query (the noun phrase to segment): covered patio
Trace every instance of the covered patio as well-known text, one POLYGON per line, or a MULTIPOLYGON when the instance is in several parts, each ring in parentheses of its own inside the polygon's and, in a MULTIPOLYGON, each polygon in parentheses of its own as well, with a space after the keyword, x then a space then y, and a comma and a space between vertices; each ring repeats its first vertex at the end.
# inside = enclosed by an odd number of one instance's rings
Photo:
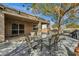
POLYGON ((36 34, 37 36, 37 34, 40 35, 41 35, 42 32, 46 33, 49 31, 47 30, 48 22, 47 21, 41 20, 37 18, 33 17, 31 18, 27 16, 26 17, 24 16, 19 15, 10 13, 4 13, 4 20, 5 24, 4 22, 5 32, 5 36, 4 34, 5 38, 5 39, 14 37, 18 37, 21 36, 19 37, 26 35, 31 35, 32 36, 36 34), (44 28, 44 24, 45 26, 47 28, 44 28))

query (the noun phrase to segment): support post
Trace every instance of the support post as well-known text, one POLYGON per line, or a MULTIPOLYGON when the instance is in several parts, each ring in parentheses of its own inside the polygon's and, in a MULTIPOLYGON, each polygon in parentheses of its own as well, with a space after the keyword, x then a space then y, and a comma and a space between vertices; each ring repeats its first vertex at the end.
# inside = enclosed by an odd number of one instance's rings
POLYGON ((41 29, 42 26, 40 21, 38 24, 38 28, 37 35, 40 36, 41 36, 41 31, 42 27, 41 29))
POLYGON ((3 42, 5 39, 5 24, 4 23, 5 19, 4 18, 4 14, 2 13, 0 13, 0 42, 3 42))

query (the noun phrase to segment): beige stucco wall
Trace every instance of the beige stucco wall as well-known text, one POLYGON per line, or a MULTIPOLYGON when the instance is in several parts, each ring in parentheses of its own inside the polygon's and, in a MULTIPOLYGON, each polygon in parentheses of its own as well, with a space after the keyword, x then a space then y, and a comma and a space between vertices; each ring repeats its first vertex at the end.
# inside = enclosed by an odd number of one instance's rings
POLYGON ((4 14, 0 13, 0 42, 4 41, 5 37, 5 33, 4 28, 5 30, 4 23, 4 14))
POLYGON ((31 32, 32 30, 33 23, 28 22, 19 20, 13 19, 5 19, 5 30, 6 36, 11 36, 11 32, 12 24, 15 23, 20 24, 24 24, 24 34, 27 34, 31 32))
MULTIPOLYGON (((6 37, 5 36, 11 36, 11 25, 12 25, 12 23, 17 23, 17 24, 24 24, 25 28, 24 28, 24 34, 29 34, 30 32, 32 32, 33 29, 33 23, 35 24, 36 23, 37 24, 38 22, 46 23, 46 24, 49 23, 47 21, 44 21, 38 18, 39 18, 28 14, 26 14, 22 12, 20 14, 18 14, 18 11, 9 8, 5 8, 4 10, 2 10, 2 13, 0 13, 0 42, 5 40, 6 37), (7 19, 5 15, 7 15, 7 19), (27 20, 29 20, 29 22, 27 20), (25 19, 26 19, 26 22, 25 19), (26 16, 24 17, 24 16, 26 16), (32 22, 34 22, 32 23, 32 22), (3 14, 2 14, 3 13, 3 14), (21 16, 21 17, 20 16, 21 16), (17 20, 18 19, 18 20, 17 20)), ((47 30, 42 30, 46 32, 47 30)))

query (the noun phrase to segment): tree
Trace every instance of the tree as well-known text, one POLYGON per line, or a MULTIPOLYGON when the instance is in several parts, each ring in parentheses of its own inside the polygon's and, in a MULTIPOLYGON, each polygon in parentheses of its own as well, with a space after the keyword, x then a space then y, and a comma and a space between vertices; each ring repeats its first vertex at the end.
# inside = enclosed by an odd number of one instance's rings
POLYGON ((58 28, 58 25, 57 24, 53 24, 52 27, 54 28, 58 28))
POLYGON ((40 13, 40 12, 45 15, 52 16, 52 18, 56 20, 56 24, 59 26, 57 26, 58 30, 57 35, 56 33, 55 37, 56 35, 55 42, 58 42, 60 34, 61 34, 60 30, 63 29, 61 27, 63 23, 63 19, 64 20, 63 18, 66 16, 68 17, 66 18, 72 19, 76 18, 75 13, 76 15, 77 10, 74 9, 79 6, 79 4, 77 3, 66 3, 60 4, 62 3, 58 4, 55 3, 51 4, 53 3, 48 4, 44 3, 46 4, 39 4, 35 3, 33 4, 32 5, 32 11, 35 13, 40 13))
POLYGON ((34 13, 40 13, 41 11, 42 14, 52 16, 56 21, 57 19, 57 24, 59 25, 58 28, 59 29, 61 25, 61 23, 63 19, 64 16, 68 14, 69 17, 67 18, 73 18, 71 19, 75 18, 75 14, 77 11, 73 8, 77 8, 75 7, 79 6, 79 4, 77 3, 73 3, 67 4, 69 3, 65 3, 63 4, 32 4, 32 8, 34 13))

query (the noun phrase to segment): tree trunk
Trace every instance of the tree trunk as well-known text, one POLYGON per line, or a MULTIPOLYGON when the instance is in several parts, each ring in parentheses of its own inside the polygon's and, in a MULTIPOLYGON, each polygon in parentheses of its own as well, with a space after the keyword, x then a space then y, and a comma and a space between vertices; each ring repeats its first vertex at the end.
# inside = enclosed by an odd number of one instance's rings
POLYGON ((59 17, 59 19, 57 20, 59 20, 57 33, 55 36, 54 42, 54 55, 56 55, 56 52, 55 51, 58 51, 58 43, 60 34, 61 26, 61 17, 59 17))
POLYGON ((51 56, 51 46, 52 48, 51 43, 51 39, 49 39, 49 53, 51 56))
POLYGON ((41 37, 41 47, 40 51, 42 51, 43 45, 43 41, 41 37))

